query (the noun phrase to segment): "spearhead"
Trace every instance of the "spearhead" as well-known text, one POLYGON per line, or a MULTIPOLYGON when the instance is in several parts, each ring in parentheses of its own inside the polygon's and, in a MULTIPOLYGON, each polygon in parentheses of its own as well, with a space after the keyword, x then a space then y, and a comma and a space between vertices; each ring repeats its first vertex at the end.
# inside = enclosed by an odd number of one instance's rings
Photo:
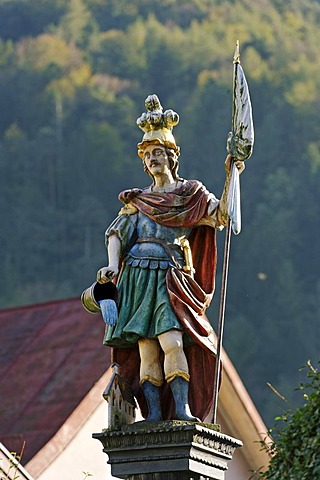
POLYGON ((239 40, 237 40, 236 45, 235 51, 233 59, 233 63, 235 64, 239 64, 240 62, 240 55, 239 44, 239 40))

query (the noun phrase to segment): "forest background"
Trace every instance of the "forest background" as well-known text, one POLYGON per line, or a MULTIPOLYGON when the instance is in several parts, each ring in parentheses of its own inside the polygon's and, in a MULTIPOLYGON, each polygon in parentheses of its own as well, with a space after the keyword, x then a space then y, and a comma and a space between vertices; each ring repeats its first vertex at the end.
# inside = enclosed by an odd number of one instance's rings
MULTIPOLYGON (((174 133, 182 151, 180 173, 183 177, 199 179, 219 197, 223 186, 227 134, 231 127, 232 61, 236 40, 240 40, 241 58, 251 92, 256 137, 254 152, 241 179, 243 232, 232 240, 224 345, 267 424, 271 427, 281 405, 265 383, 270 382, 294 404, 299 401, 293 391, 299 380, 298 369, 310 358, 314 365, 319 361, 320 279, 319 275, 320 161, 319 109, 320 105, 320 0, 160 0, 0 0, 0 194, 1 227, 0 234, 1 308, 77 296, 94 281, 97 269, 105 265, 104 230, 120 208, 116 195, 125 188, 142 187, 149 183, 135 150, 142 134, 134 122, 144 109, 144 100, 149 93, 157 93, 164 107, 179 112, 181 120, 174 133)), ((218 281, 221 276, 224 233, 219 233, 218 281)), ((219 291, 209 316, 216 328, 219 291)))

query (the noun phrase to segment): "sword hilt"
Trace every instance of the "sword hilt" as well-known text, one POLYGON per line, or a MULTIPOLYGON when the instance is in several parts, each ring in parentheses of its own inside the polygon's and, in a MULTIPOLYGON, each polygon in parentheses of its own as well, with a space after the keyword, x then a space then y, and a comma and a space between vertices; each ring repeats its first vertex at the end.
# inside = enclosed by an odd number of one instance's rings
POLYGON ((189 241, 184 238, 180 240, 180 244, 183 250, 184 254, 185 264, 183 268, 183 270, 187 273, 193 278, 194 276, 195 270, 193 266, 192 252, 190 246, 189 241))

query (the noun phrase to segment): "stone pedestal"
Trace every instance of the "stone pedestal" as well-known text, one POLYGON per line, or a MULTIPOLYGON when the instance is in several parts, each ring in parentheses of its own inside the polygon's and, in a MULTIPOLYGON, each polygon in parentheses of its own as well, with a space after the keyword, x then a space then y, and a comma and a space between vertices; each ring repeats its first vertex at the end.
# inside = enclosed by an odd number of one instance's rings
POLYGON ((93 438, 98 439, 102 442, 104 452, 108 455, 111 468, 112 475, 123 479, 138 480, 224 480, 228 461, 232 459, 233 451, 242 445, 241 441, 221 433, 217 425, 178 421, 165 421, 161 422, 138 422, 134 424, 123 426, 118 430, 106 430, 100 433, 93 434, 93 438))

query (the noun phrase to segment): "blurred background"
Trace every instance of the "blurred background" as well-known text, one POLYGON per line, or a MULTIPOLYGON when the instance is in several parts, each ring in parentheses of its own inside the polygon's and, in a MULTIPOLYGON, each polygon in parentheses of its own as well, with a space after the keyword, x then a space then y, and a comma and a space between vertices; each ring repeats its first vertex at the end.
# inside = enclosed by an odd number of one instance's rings
MULTIPOLYGON (((241 179, 243 229, 241 235, 232 238, 224 345, 267 425, 272 427, 274 417, 288 407, 266 386, 269 381, 293 406, 300 402, 294 391, 300 380, 299 369, 309 358, 315 365, 319 359, 320 335, 320 223, 320 125, 319 118, 320 96, 320 0, 160 0, 0 0, 0 268, 1 274, 0 309, 77 296, 94 281, 97 269, 105 264, 104 231, 121 207, 116 195, 125 188, 146 186, 150 181, 143 171, 135 146, 143 137, 135 122, 144 110, 144 100, 150 93, 157 93, 165 110, 171 108, 180 113, 180 123, 173 132, 181 149, 180 176, 199 179, 219 197, 223 188, 227 133, 231 130, 232 63, 236 40, 240 41, 241 62, 250 88, 255 128, 254 152, 241 179)), ((219 255, 217 293, 209 314, 213 325, 217 328, 219 295, 224 235, 219 235, 219 255)))

